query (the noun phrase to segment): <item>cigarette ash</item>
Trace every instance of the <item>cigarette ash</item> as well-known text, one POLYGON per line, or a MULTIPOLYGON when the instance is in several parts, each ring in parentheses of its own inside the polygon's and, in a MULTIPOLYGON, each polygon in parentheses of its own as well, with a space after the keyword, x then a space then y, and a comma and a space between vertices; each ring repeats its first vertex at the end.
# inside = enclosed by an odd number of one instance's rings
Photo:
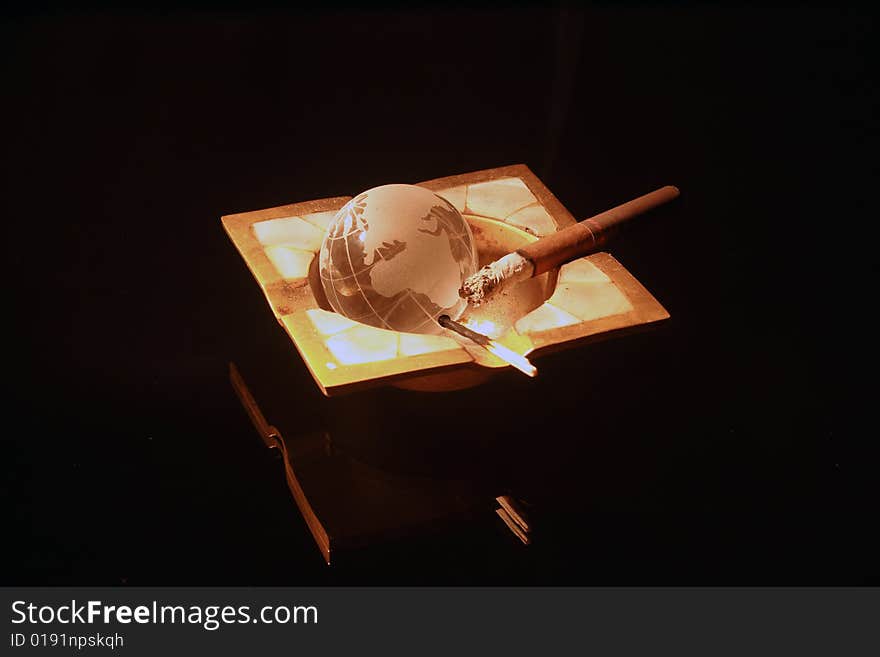
POLYGON ((515 252, 507 255, 487 265, 465 280, 459 292, 460 296, 473 306, 479 306, 506 284, 530 277, 534 269, 533 263, 515 252))
POLYGON ((466 279, 459 291, 460 296, 473 306, 480 306, 487 295, 501 282, 494 263, 483 268, 473 275, 466 279))

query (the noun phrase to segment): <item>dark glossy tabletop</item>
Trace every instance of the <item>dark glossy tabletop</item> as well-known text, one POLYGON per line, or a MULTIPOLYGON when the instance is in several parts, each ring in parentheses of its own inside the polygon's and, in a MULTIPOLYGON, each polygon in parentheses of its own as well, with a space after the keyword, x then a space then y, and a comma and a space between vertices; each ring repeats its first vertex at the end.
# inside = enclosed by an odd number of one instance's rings
POLYGON ((14 336, 7 344, 7 524, 3 582, 30 584, 859 584, 878 581, 877 545, 870 528, 873 488, 852 442, 859 403, 845 388, 849 328, 859 315, 858 264, 839 255, 863 240, 856 190, 871 187, 862 158, 878 93, 865 82, 869 37, 861 11, 709 9, 677 4, 594 9, 522 6, 473 10, 435 6, 298 13, 276 9, 37 10, 8 15, 3 23, 5 81, 7 282, 14 336), (528 164, 575 216, 582 218, 667 183, 682 189, 679 202, 631 225, 609 249, 672 314, 668 323, 651 331, 541 358, 535 381, 509 373, 485 386, 455 393, 421 394, 386 388, 335 399, 323 398, 220 225, 220 215, 360 191, 387 182, 412 182, 520 162, 528 164), (491 512, 438 533, 372 547, 342 563, 326 567, 288 491, 282 469, 263 446, 228 383, 228 362, 239 363, 303 433, 325 432, 341 452, 379 469, 445 478, 484 473, 488 488, 510 489, 535 506, 535 541, 525 548, 491 512))

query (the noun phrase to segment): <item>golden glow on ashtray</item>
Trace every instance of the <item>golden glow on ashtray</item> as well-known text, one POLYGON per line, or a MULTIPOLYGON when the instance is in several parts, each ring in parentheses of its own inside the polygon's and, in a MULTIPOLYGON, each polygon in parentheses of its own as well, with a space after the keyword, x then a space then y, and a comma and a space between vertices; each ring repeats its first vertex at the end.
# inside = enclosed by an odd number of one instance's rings
POLYGON ((459 345, 453 340, 444 336, 403 333, 371 327, 346 318, 336 313, 317 309, 310 309, 306 313, 317 332, 322 336, 324 344, 340 365, 352 365, 376 362, 425 354, 460 349, 459 345))
MULTIPOLYGON (((627 312, 632 309, 632 304, 603 271, 587 260, 582 259, 561 267, 555 293, 543 304, 517 321, 513 332, 491 320, 478 317, 464 317, 461 322, 467 327, 493 339, 493 344, 486 348, 491 353, 531 376, 536 375, 536 370, 520 352, 528 353, 531 343, 528 336, 563 327, 576 325, 595 319, 627 312), (520 338, 525 342, 514 349, 496 341, 503 336, 520 338)), ((335 361, 326 363, 329 370, 342 366, 374 363, 460 349, 464 346, 461 341, 445 336, 404 333, 375 328, 344 317, 334 312, 317 309, 305 311, 320 338, 335 361)))
POLYGON ((267 256, 281 276, 286 279, 292 279, 305 278, 308 274, 309 267, 314 256, 313 253, 285 246, 270 246, 265 249, 267 256))
POLYGON ((537 375, 537 368, 530 363, 527 358, 515 352, 504 345, 492 339, 486 347, 488 351, 532 378, 537 375))
POLYGON ((463 325, 472 330, 492 338, 499 338, 503 331, 504 330, 494 322, 486 319, 468 318, 461 322, 463 325))
POLYGON ((319 250, 329 223, 336 215, 336 210, 267 220, 255 223, 252 227, 254 235, 262 247, 268 258, 283 279, 290 280, 307 278, 312 259, 319 250))
POLYGON ((358 323, 333 312, 315 309, 305 311, 316 330, 324 336, 329 336, 359 325, 358 323))
POLYGON ((533 334, 628 312, 633 309, 632 303, 611 280, 607 275, 587 259, 580 259, 561 267, 553 295, 541 306, 518 320, 515 324, 515 329, 522 334, 533 334))
POLYGON ((253 227, 255 235, 263 246, 286 246, 306 251, 316 252, 320 248, 324 235, 324 230, 300 217, 287 217, 255 223, 253 227))
POLYGON ((577 324, 582 321, 574 316, 546 301, 545 303, 516 322, 515 327, 518 332, 525 334, 532 333, 577 324))
POLYGON ((454 349, 458 349, 458 344, 453 340, 444 336, 426 335, 407 333, 399 333, 400 344, 399 345, 399 354, 402 356, 412 356, 454 349))
MULTIPOLYGON (((546 209, 529 189, 521 178, 511 177, 479 183, 475 183, 464 186, 463 193, 460 192, 454 196, 463 196, 462 204, 464 209, 458 208, 464 213, 493 218, 512 225, 538 236, 553 234, 557 229, 556 223, 546 209)), ((445 196, 450 192, 456 193, 461 187, 451 190, 440 190, 439 194, 445 196)), ((457 203, 450 198, 450 202, 457 203)))
POLYGON ((466 206, 472 213, 495 218, 505 218, 528 206, 538 203, 537 199, 520 178, 511 177, 502 179, 470 184, 467 189, 466 206))
MULTIPOLYGON (((562 348, 581 337, 613 329, 665 319, 668 315, 609 254, 599 254, 571 263, 539 284, 529 283, 523 298, 502 299, 498 306, 469 310, 458 320, 467 327, 496 341, 495 352, 455 334, 426 335, 394 332, 371 327, 318 307, 319 299, 309 293, 314 261, 326 233, 347 198, 339 197, 223 217, 224 226, 262 288, 274 313, 287 331, 324 393, 330 396, 391 377, 402 377, 393 384, 423 390, 467 386, 484 381, 489 370, 509 368, 509 361, 527 360, 533 353, 555 345, 562 348), (548 285, 556 281, 552 296, 544 300, 548 285)), ((470 222, 478 248, 495 257, 522 245, 523 230, 537 237, 550 235, 574 220, 552 197, 548 190, 527 170, 514 167, 428 182, 422 185, 448 201, 470 222)))
MULTIPOLYGON (((585 258, 561 267, 553 295, 542 305, 516 321, 513 327, 480 317, 463 317, 460 321, 467 327, 494 340, 486 350, 532 376, 536 370, 520 352, 528 353, 532 346, 528 336, 629 311, 633 306, 605 273, 585 258), (495 342, 504 336, 507 345, 495 342)), ((325 363, 327 370, 336 370, 341 367, 405 359, 428 354, 461 350, 466 347, 471 356, 476 353, 460 340, 448 336, 404 333, 375 328, 346 318, 336 313, 315 308, 305 311, 318 337, 332 358, 325 363)), ((555 222, 520 178, 506 178, 461 186, 437 191, 461 211, 506 222, 538 235, 550 234, 556 230, 555 222)), ((282 278, 289 280, 306 279, 312 261, 336 212, 332 210, 267 220, 252 224, 253 234, 282 278)), ((480 356, 477 361, 487 365, 480 356)))
POLYGON ((398 333, 376 329, 364 325, 350 329, 326 339, 325 344, 338 362, 344 365, 349 365, 387 360, 396 357, 398 346, 398 333))
POLYGON ((485 348, 492 354, 531 377, 537 376, 537 369, 530 363, 526 357, 496 340, 504 332, 504 328, 492 321, 487 319, 468 318, 461 323, 472 330, 482 334, 492 339, 485 348))

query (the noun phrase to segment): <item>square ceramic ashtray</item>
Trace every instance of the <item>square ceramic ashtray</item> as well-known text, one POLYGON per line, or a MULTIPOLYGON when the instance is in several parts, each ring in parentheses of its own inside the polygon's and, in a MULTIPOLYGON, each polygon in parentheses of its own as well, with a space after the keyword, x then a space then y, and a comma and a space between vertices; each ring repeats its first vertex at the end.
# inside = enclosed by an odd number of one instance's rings
MULTIPOLYGON (((328 396, 385 384, 416 390, 451 390, 478 385, 509 365, 486 351, 449 335, 423 335, 380 329, 353 321, 334 312, 326 299, 317 269, 317 255, 328 227, 338 211, 351 197, 334 197, 221 217, 223 225, 263 292, 275 316, 290 337, 322 392, 328 396)), ((638 281, 608 253, 600 252, 574 261, 505 290, 489 302, 464 314, 462 323, 497 340, 514 351, 533 360, 544 354, 666 320, 670 315, 638 281)), ((524 165, 515 165, 417 183, 450 201, 461 213, 472 229, 480 267, 528 243, 575 223, 575 219, 541 181, 524 165)))

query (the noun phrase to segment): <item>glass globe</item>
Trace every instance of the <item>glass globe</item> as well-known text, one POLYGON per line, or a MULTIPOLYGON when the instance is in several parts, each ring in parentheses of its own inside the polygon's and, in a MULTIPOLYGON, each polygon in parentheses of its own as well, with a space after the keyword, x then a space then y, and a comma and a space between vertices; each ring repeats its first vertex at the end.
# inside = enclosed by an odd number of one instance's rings
POLYGON ((393 184, 373 188, 358 195, 341 208, 329 226, 320 251, 319 268, 322 285, 331 307, 345 317, 380 328, 415 333, 438 333, 442 330, 435 320, 444 313, 457 320, 467 305, 459 295, 460 284, 477 270, 477 256, 470 227, 455 207, 443 198, 424 188, 411 185, 393 184))

